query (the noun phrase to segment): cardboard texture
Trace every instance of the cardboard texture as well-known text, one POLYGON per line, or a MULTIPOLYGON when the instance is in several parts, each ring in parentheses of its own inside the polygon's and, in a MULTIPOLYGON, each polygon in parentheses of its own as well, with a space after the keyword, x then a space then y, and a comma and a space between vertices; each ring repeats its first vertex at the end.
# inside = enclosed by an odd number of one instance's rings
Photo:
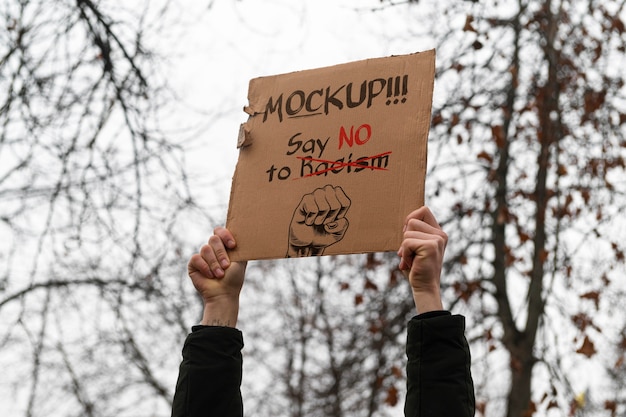
POLYGON ((250 117, 240 128, 238 143, 240 153, 233 178, 226 226, 233 232, 239 246, 231 255, 232 260, 244 260, 389 251, 396 251, 401 243, 403 222, 406 215, 423 204, 427 153, 427 138, 430 125, 435 66, 435 50, 412 54, 365 60, 328 67, 254 79, 249 82, 248 105, 244 110, 250 117))

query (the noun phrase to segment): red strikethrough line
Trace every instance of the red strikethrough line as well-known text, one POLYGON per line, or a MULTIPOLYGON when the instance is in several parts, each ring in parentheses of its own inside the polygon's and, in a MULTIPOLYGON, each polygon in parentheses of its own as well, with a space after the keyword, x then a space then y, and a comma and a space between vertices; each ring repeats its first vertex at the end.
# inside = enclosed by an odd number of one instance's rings
POLYGON ((348 166, 356 167, 364 169, 366 168, 372 170, 389 170, 386 168, 371 166, 365 166, 361 165, 362 162, 391 154, 393 152, 389 151, 380 154, 369 157, 361 158, 357 161, 349 162, 342 162, 320 159, 309 157, 305 157, 297 156, 298 159, 316 162, 332 164, 329 168, 314 172, 301 177, 302 178, 319 175, 333 170, 341 169, 348 166))

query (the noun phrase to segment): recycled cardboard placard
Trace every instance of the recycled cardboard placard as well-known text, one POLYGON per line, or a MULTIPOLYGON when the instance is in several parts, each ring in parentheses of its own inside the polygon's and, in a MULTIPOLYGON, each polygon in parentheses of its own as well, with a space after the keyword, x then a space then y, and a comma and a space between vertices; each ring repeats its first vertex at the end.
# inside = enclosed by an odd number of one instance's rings
POLYGON ((248 96, 249 104, 244 110, 250 117, 241 127, 238 140, 239 156, 233 179, 226 225, 234 235, 238 246, 231 254, 232 260, 245 260, 390 251, 397 250, 402 240, 402 227, 407 214, 424 204, 424 187, 426 171, 427 140, 430 124, 435 66, 435 50, 420 53, 365 60, 328 67, 254 79, 250 80, 248 96))

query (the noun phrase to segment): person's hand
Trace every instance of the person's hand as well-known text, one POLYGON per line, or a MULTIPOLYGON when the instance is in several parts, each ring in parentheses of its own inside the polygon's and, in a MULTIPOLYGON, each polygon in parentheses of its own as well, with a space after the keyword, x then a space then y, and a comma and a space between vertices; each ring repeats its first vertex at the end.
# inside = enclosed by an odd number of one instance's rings
POLYGON ((294 213, 290 224, 287 257, 321 255, 325 248, 341 240, 344 236, 349 224, 345 216, 350 206, 351 202, 341 187, 337 186, 326 185, 325 187, 316 189, 311 193, 304 195, 294 213))
POLYGON ((399 268, 408 280, 411 286, 416 307, 418 313, 443 309, 440 293, 440 278, 445 250, 448 238, 446 234, 441 228, 430 210, 424 206, 410 213, 405 220, 403 241, 397 254, 401 258, 399 268))
POLYGON ((204 303, 204 312, 201 324, 208 325, 214 325, 234 327, 237 321, 239 305, 239 295, 244 281, 246 262, 231 262, 228 255, 228 250, 237 247, 233 236, 229 230, 222 227, 216 227, 207 244, 203 245, 199 252, 193 255, 188 264, 188 273, 195 288, 202 298, 204 303))

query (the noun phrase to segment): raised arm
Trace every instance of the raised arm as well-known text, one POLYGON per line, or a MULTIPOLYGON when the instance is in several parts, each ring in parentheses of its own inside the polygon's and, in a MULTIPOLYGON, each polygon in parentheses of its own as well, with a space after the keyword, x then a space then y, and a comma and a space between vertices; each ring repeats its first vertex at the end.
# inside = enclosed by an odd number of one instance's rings
POLYGON ((194 286, 202 298, 204 306, 203 315, 200 325, 193 327, 185 342, 172 409, 172 417, 220 416, 227 417, 243 417, 243 408, 240 388, 242 376, 242 358, 243 338, 241 332, 236 329, 239 307, 239 296, 244 280, 246 263, 231 262, 228 256, 228 250, 234 248, 236 243, 230 231, 221 227, 214 229, 214 234, 198 253, 193 255, 188 264, 188 273, 194 286))
POLYGON ((398 252, 400 259, 400 268, 410 284, 415 305, 418 314, 409 321, 407 335, 407 395, 405 405, 405 417, 470 417, 474 415, 475 407, 474 390, 470 367, 471 363, 469 347, 465 335, 465 317, 451 314, 443 309, 440 290, 440 279, 445 249, 448 238, 439 225, 431 211, 426 207, 422 207, 407 216, 404 228, 404 239, 398 252))

